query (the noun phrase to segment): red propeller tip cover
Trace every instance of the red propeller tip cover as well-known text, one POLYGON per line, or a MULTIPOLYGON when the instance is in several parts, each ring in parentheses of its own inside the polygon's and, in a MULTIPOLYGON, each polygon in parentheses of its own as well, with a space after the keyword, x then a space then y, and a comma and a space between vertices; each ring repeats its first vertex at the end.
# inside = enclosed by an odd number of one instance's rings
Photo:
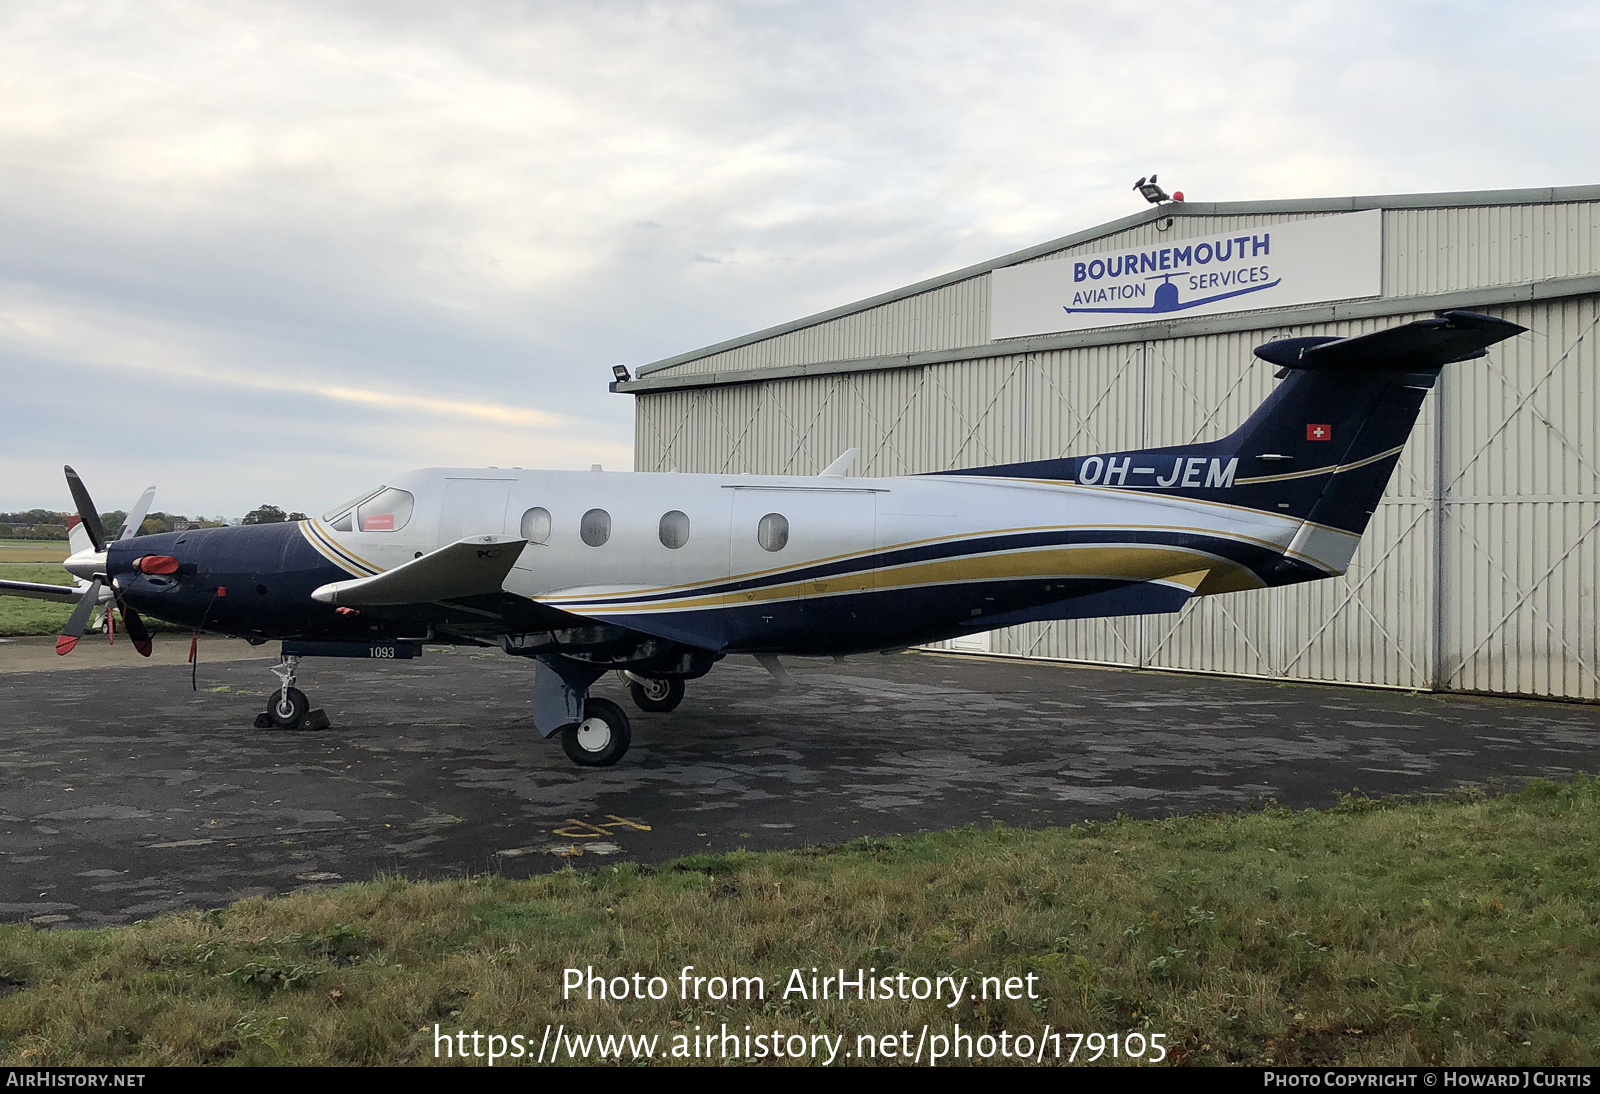
POLYGON ((144 657, 150 657, 152 653, 152 641, 148 640, 134 642, 135 649, 144 657))
POLYGON ((55 648, 58 655, 64 655, 72 651, 78 642, 78 638, 63 635, 56 638, 55 648))

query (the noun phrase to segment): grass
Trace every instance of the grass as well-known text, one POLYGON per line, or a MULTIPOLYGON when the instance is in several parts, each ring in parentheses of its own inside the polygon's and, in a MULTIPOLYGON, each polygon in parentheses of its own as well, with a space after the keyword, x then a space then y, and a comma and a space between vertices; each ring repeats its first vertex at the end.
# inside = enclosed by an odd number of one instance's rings
MULTIPOLYGON (((21 581, 72 586, 73 579, 59 564, 67 556, 66 545, 47 542, 0 541, 0 578, 21 581)), ((45 635, 58 633, 71 615, 73 605, 16 596, 0 596, 0 636, 45 635)))
POLYGON ((1569 785, 1538 782, 1512 795, 1402 804, 1346 796, 1335 809, 1116 822, 1042 831, 968 829, 801 852, 692 856, 653 870, 629 864, 557 872, 517 882, 493 876, 423 884, 393 879, 259 900, 107 930, 46 931, 19 924, 0 928, 0 1062, 12 1064, 431 1063, 434 1027, 539 1036, 547 1022, 581 1033, 680 1033, 696 1025, 855 1036, 919 1028, 981 1030, 1165 1033, 1173 1064, 1592 1064, 1600 1057, 1599 782, 1582 776, 1569 785), (814 968, 1037 977, 1040 998, 972 1003, 779 999, 790 970, 814 968), (592 966, 608 975, 663 975, 674 988, 664 1001, 560 1001, 563 968, 592 966), (682 965, 702 975, 763 975, 766 1002, 681 1001, 676 989, 682 965))
POLYGON ((0 563, 19 562, 53 562, 58 563, 68 557, 69 551, 68 542, 62 541, 0 539, 0 563))

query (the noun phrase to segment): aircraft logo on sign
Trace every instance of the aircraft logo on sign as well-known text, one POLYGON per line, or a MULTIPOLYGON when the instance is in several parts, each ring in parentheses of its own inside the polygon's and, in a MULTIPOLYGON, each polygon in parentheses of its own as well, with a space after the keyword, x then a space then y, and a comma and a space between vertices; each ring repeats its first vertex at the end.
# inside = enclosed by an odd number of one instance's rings
POLYGON ((996 269, 991 274, 991 339, 1001 339, 1144 322, 1160 317, 1198 316, 1379 295, 1381 288, 1381 211, 1369 210, 1295 221, 1256 223, 1227 231, 1177 238, 1162 238, 1122 250, 1072 255, 996 269))
POLYGON ((1067 313, 1144 313, 1152 314, 1182 311, 1217 301, 1275 287, 1281 283, 1281 278, 1259 284, 1186 301, 1181 300, 1178 287, 1171 282, 1172 273, 1143 279, 1147 281, 1159 280, 1163 283, 1155 287, 1152 303, 1146 307, 1120 307, 1100 308, 1063 306, 1067 313))

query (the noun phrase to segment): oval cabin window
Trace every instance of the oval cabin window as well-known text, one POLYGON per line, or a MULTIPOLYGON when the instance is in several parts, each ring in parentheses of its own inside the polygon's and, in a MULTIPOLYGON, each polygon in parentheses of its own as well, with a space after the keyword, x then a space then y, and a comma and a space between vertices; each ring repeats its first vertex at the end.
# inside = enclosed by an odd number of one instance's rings
POLYGON ((775 513, 769 513, 761 518, 758 524, 757 537, 759 545, 765 550, 771 552, 781 551, 787 544, 789 537, 789 522, 785 516, 775 513))
POLYGON ((542 507, 535 507, 527 510, 522 517, 520 527, 520 535, 531 544, 546 544, 551 534, 552 528, 551 516, 548 510, 542 507))
POLYGON ((583 515, 580 525, 580 535, 584 543, 592 547, 599 547, 606 543, 611 533, 611 519, 608 512, 602 509, 591 509, 583 515))
POLYGON ((681 511, 674 510, 666 513, 661 517, 658 531, 660 542, 669 549, 675 550, 687 545, 690 533, 690 521, 686 514, 681 511))

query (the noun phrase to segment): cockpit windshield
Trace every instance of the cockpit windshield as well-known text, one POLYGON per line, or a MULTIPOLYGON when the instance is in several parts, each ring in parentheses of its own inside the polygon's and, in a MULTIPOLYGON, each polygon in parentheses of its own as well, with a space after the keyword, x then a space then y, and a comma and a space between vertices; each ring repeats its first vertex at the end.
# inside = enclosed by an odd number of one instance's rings
POLYGON ((323 521, 331 522, 358 504, 371 498, 386 488, 380 486, 373 489, 368 490, 327 511, 322 517, 323 521))

